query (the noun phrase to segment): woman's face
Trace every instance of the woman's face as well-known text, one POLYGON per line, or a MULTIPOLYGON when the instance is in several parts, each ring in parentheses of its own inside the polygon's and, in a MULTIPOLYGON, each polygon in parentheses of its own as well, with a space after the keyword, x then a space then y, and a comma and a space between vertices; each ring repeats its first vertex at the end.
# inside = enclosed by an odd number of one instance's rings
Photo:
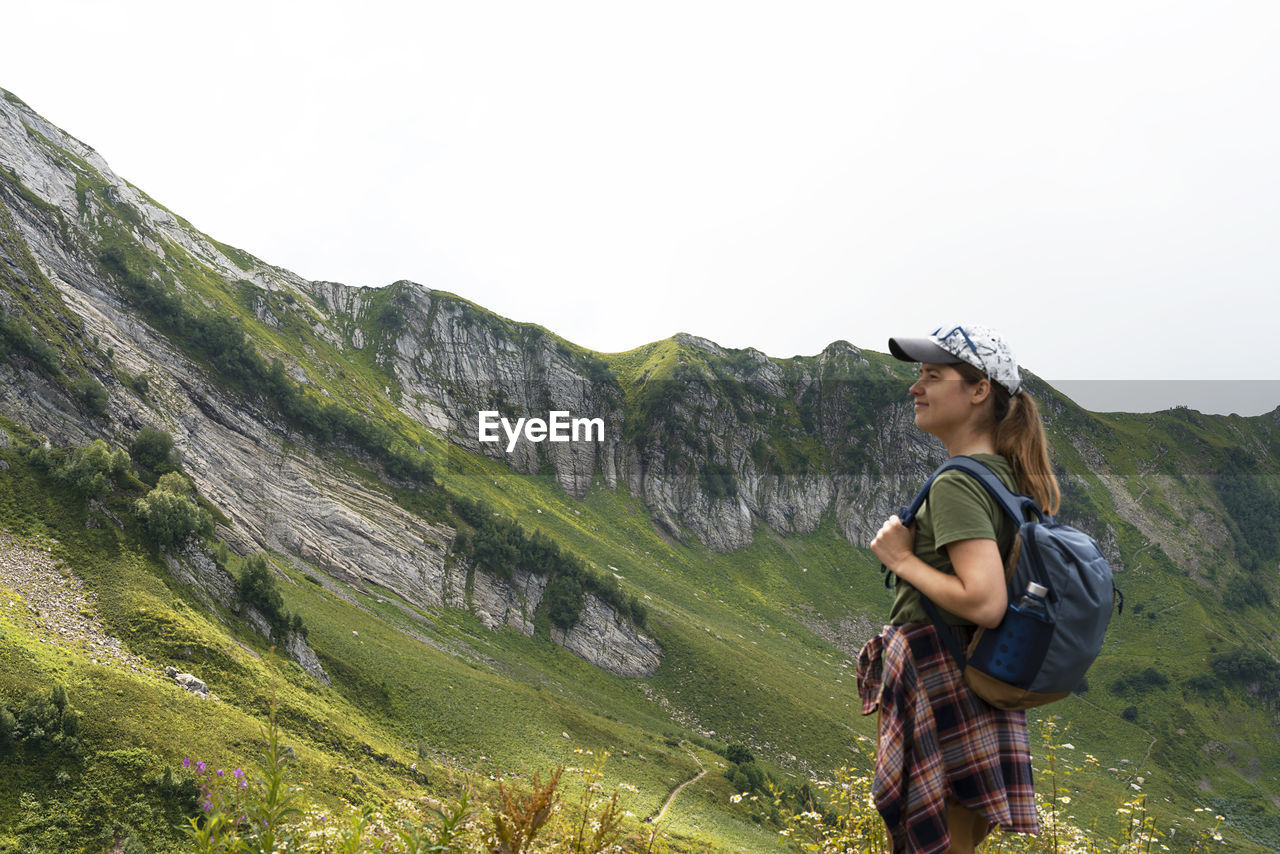
POLYGON ((943 438, 966 424, 975 413, 974 396, 975 387, 966 383, 953 365, 922 363, 919 369, 919 379, 908 389, 914 400, 915 425, 924 431, 943 438))

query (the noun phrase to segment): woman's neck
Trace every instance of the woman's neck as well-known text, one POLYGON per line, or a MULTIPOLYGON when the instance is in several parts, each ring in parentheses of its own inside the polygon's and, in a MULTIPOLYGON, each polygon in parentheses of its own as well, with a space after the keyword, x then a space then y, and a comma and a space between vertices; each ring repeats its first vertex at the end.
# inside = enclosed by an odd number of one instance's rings
POLYGON ((973 433, 967 431, 951 436, 939 436, 947 450, 949 457, 964 455, 987 454, 996 454, 995 437, 988 433, 973 433))

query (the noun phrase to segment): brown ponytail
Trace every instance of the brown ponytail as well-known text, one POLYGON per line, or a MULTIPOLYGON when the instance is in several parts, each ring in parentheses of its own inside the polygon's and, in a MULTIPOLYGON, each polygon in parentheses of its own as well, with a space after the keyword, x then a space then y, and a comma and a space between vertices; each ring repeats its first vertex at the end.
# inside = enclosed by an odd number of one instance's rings
MULTIPOLYGON (((1047 437, 1035 400, 1024 390, 1013 396, 999 383, 991 382, 995 428, 995 451, 1010 461, 1020 491, 1033 497, 1045 512, 1052 515, 1058 513, 1062 494, 1049 459, 1047 437)), ((965 363, 955 365, 965 382, 972 385, 987 377, 980 370, 965 363)))

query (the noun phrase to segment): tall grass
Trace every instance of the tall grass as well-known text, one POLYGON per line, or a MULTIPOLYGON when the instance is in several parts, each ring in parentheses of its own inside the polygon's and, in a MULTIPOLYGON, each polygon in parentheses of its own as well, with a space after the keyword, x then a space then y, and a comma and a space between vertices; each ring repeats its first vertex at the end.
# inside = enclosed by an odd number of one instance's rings
MULTIPOLYGON (((1168 851, 1201 852, 1227 844, 1220 830, 1224 817, 1204 808, 1196 810, 1197 815, 1176 819, 1164 826, 1147 810, 1147 796, 1133 783, 1135 794, 1114 808, 1115 821, 1105 828, 1096 821, 1084 828, 1072 813, 1074 789, 1065 785, 1068 778, 1089 766, 1097 767, 1097 760, 1086 753, 1083 765, 1068 758, 1076 748, 1060 738, 1062 731, 1057 718, 1045 718, 1039 727, 1046 758, 1038 772, 1036 799, 1041 829, 1040 835, 1005 834, 995 829, 977 849, 984 854, 1149 854, 1168 851)), ((779 832, 795 851, 810 854, 887 854, 892 848, 874 803, 872 775, 847 765, 836 770, 829 778, 811 781, 818 800, 807 810, 787 815, 779 832)), ((865 758, 870 759, 874 744, 868 739, 859 740, 865 758)), ((1089 797, 1089 788, 1074 795, 1074 799, 1089 797)), ((734 796, 741 803, 746 798, 734 796)))

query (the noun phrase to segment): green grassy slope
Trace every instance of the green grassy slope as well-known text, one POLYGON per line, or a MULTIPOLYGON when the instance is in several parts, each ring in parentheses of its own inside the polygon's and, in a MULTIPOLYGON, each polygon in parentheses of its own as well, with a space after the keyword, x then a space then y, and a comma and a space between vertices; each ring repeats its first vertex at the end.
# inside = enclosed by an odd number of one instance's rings
MULTIPOLYGON (((262 355, 300 371, 309 396, 340 402, 390 430, 397 444, 433 460, 441 493, 386 485, 381 468, 364 454, 299 433, 299 448, 335 459, 365 483, 442 522, 457 524, 438 494, 480 499, 530 532, 540 532, 642 601, 665 659, 652 678, 626 680, 593 667, 548 641, 545 614, 534 637, 488 629, 466 611, 418 609, 387 591, 357 590, 279 559, 275 565, 286 608, 301 615, 334 685, 326 688, 288 661, 267 655, 267 642, 230 611, 210 612, 172 576, 129 518, 138 487, 125 485, 99 509, 33 467, 17 446, 38 441, 12 421, 0 421, 15 444, 0 451, 0 526, 31 548, 48 549, 93 590, 104 627, 156 668, 171 663, 199 674, 222 701, 200 702, 158 676, 92 663, 92 653, 51 645, 8 590, 0 615, 0 701, 14 705, 61 682, 84 715, 85 762, 45 763, 21 755, 0 759, 0 839, 26 832, 80 839, 84 850, 102 850, 88 830, 96 815, 143 834, 161 851, 183 806, 154 777, 189 755, 233 765, 250 761, 273 690, 302 773, 321 802, 421 788, 407 766, 422 762, 433 790, 452 780, 452 765, 494 774, 572 763, 576 747, 611 751, 608 775, 639 787, 630 809, 643 817, 698 770, 682 741, 713 771, 683 793, 667 819, 688 850, 776 848, 776 830, 758 827, 727 799, 732 792, 709 748, 744 742, 781 781, 797 780, 853 760, 857 735, 872 732, 859 711, 848 626, 878 628, 891 599, 868 552, 843 540, 830 517, 812 534, 784 537, 758 525, 752 547, 726 554, 660 535, 641 501, 597 482, 582 501, 571 498, 549 477, 519 476, 500 463, 464 453, 403 414, 387 356, 409 283, 369 292, 357 317, 337 316, 302 293, 264 291, 245 281, 229 281, 181 247, 163 241, 158 255, 137 239, 138 214, 114 198, 89 164, 67 155, 66 166, 78 172, 83 222, 71 224, 7 175, 0 175, 5 200, 33 205, 92 260, 114 248, 134 273, 161 282, 193 311, 230 318, 262 355), (334 344, 316 328, 326 322, 345 340, 358 331, 368 344, 359 349, 334 344)), ((1207 417, 1186 409, 1150 415, 1088 414, 1038 384, 1054 433, 1055 458, 1066 475, 1067 513, 1098 534, 1108 532, 1124 566, 1117 579, 1128 600, 1082 693, 1031 717, 1058 715, 1077 756, 1092 755, 1068 781, 1079 822, 1107 827, 1122 799, 1140 787, 1163 822, 1209 807, 1229 815, 1228 836, 1242 850, 1280 847, 1280 747, 1274 716, 1280 675, 1231 667, 1251 650, 1280 661, 1276 540, 1280 435, 1272 418, 1207 417)), ((906 369, 880 354, 768 360, 789 381, 824 380, 796 399, 767 397, 748 383, 762 357, 743 350, 720 357, 675 338, 619 354, 596 354, 447 294, 431 295, 464 306, 470 321, 517 343, 547 340, 603 377, 611 374, 622 390, 629 442, 661 448, 664 435, 681 435, 671 407, 693 383, 706 383, 708 397, 765 432, 752 457, 771 473, 846 473, 875 465, 861 452, 884 405, 902 395, 906 369), (821 429, 839 433, 838 444, 819 440, 821 429)), ((12 261, 0 283, 9 312, 56 352, 56 371, 19 348, 0 354, 6 368, 44 374, 66 388, 88 368, 121 381, 112 390, 161 411, 89 336, 36 265, 4 205, 0 205, 0 247, 12 261)), ((208 365, 211 386, 232 399, 245 390, 208 365)), ((246 267, 255 260, 221 247, 246 267)))

